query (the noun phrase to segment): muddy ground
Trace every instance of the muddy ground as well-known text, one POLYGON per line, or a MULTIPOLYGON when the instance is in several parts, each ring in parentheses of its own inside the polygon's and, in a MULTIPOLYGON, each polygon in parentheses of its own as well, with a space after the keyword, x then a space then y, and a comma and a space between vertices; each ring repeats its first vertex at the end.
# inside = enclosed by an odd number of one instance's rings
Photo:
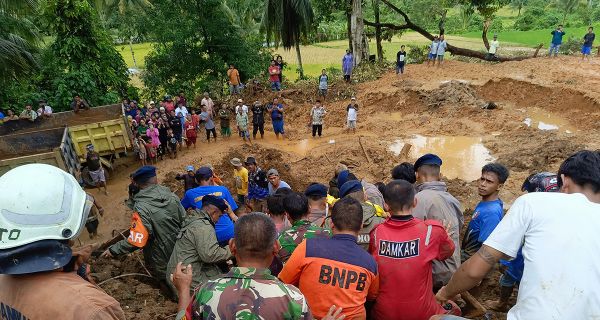
MULTIPOLYGON (((284 179, 296 190, 302 190, 313 181, 327 184, 337 163, 346 163, 358 177, 374 182, 389 180, 391 167, 404 161, 414 161, 421 153, 438 152, 446 161, 442 166, 450 191, 464 205, 466 222, 478 200, 475 182, 482 164, 495 159, 509 167, 511 175, 501 193, 506 209, 521 194, 520 187, 524 178, 531 173, 543 170, 554 171, 566 156, 581 148, 600 149, 600 64, 581 63, 576 57, 561 57, 557 59, 542 58, 499 64, 471 64, 455 61, 447 61, 442 69, 410 64, 402 77, 388 71, 375 81, 352 85, 335 84, 330 90, 331 98, 324 103, 328 111, 324 128, 324 138, 312 139, 307 126, 311 104, 316 98, 316 88, 297 88, 284 90, 281 94, 286 108, 285 118, 286 140, 276 140, 268 122, 265 138, 257 140, 254 147, 245 146, 236 136, 210 144, 200 143, 195 149, 183 151, 177 159, 158 162, 159 180, 181 196, 183 188, 173 177, 187 165, 212 164, 227 186, 231 187, 233 168, 228 164, 231 157, 255 156, 263 169, 277 168, 284 179), (359 106, 357 134, 344 133, 346 107, 351 93, 356 93, 359 106), (390 150, 390 146, 406 143, 414 144, 411 151, 399 156, 390 150), (482 109, 489 102, 495 103, 495 109, 482 109)), ((176 312, 176 305, 163 298, 148 279, 138 276, 129 276, 104 283, 101 287, 120 301, 129 319, 167 319, 176 312)), ((101 221, 99 242, 110 238, 112 230, 127 228, 130 214, 123 202, 127 195, 128 175, 140 165, 131 159, 121 159, 109 181, 109 197, 92 190, 107 211, 101 221)), ((144 272, 139 258, 129 257, 109 262, 100 260, 94 267, 100 281, 125 273, 144 272)), ((244 97, 248 102, 258 99, 264 102, 274 94, 259 91, 244 97)), ((496 282, 485 287, 483 300, 497 297, 498 291, 496 282)), ((492 313, 491 318, 505 319, 505 313, 492 313)), ((82 234, 81 241, 89 244, 88 234, 82 234)))

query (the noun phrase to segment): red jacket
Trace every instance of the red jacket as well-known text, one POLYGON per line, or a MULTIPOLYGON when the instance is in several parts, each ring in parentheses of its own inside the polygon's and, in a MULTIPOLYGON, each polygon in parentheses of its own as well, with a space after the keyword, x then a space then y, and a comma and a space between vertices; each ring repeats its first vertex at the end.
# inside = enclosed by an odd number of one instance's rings
POLYGON ((455 246, 440 222, 433 220, 424 221, 410 216, 398 216, 390 218, 378 226, 371 232, 370 241, 370 252, 376 260, 380 276, 380 283, 379 294, 371 314, 374 319, 386 319, 419 320, 428 319, 433 315, 446 313, 445 311, 435 298, 432 287, 432 260, 444 260, 452 256, 455 246))

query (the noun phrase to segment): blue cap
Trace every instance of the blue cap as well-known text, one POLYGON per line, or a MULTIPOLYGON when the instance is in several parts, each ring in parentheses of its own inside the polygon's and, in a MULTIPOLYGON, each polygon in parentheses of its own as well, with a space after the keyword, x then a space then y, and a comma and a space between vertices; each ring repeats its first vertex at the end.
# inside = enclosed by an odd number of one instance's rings
POLYGON ((205 166, 201 167, 196 171, 196 178, 200 180, 206 180, 209 178, 213 177, 213 172, 209 167, 205 166))
POLYGON ((193 165, 189 165, 186 167, 186 171, 193 171, 195 170, 193 165))
POLYGON ((319 197, 323 198, 327 196, 327 188, 325 185, 321 184, 312 184, 307 188, 305 192, 305 196, 310 197, 319 197))
POLYGON ((350 172, 349 170, 343 170, 338 174, 337 181, 336 180, 338 188, 340 188, 344 183, 348 181, 348 176, 350 172))
POLYGON ((425 165, 434 165, 441 166, 442 164, 442 159, 438 156, 434 154, 429 153, 422 156, 418 159, 417 160, 414 165, 414 170, 416 171, 420 166, 425 165))
POLYGON ((340 198, 342 198, 349 194, 362 190, 362 185, 360 181, 356 180, 350 180, 343 184, 340 189, 339 194, 340 198))
POLYGON ((227 211, 228 208, 227 205, 223 199, 219 197, 212 195, 207 195, 202 198, 202 206, 209 205, 207 204, 213 205, 223 212, 227 211))
POLYGON ((138 182, 140 181, 144 181, 152 177, 156 177, 156 167, 152 166, 143 166, 133 173, 132 177, 134 181, 138 182))

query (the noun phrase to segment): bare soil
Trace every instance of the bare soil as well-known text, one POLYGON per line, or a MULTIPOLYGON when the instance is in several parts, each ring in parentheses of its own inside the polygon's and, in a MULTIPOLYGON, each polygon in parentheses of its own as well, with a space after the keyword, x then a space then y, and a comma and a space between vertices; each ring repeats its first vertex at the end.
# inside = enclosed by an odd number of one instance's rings
MULTIPOLYGON (((210 162, 228 187, 233 187, 233 169, 228 161, 233 157, 255 156, 262 169, 277 168, 283 179, 296 190, 302 190, 313 181, 327 184, 337 163, 347 163, 358 177, 374 182, 390 180, 390 168, 404 161, 414 161, 415 157, 408 155, 397 156, 389 151, 390 143, 417 134, 428 137, 447 136, 462 136, 481 137, 483 145, 491 151, 491 155, 510 169, 511 175, 500 195, 507 209, 519 194, 522 182, 529 174, 541 170, 556 171, 560 162, 577 149, 600 149, 600 64, 581 63, 577 57, 561 57, 557 59, 542 58, 498 64, 472 64, 455 61, 447 61, 442 69, 420 65, 408 65, 405 75, 399 76, 390 71, 375 81, 350 86, 339 85, 331 90, 331 98, 324 103, 328 111, 322 138, 312 138, 307 126, 311 103, 316 99, 315 88, 293 88, 281 92, 285 107, 286 140, 276 140, 267 121, 265 139, 257 139, 253 147, 246 145, 236 136, 213 143, 199 143, 196 149, 186 150, 175 160, 158 162, 159 180, 181 196, 183 186, 173 178, 177 172, 183 172, 186 165, 203 165, 210 162), (572 130, 543 131, 522 123, 533 107, 550 115, 563 119, 572 130), (359 106, 357 130, 356 135, 344 133, 346 106, 355 91, 359 106), (486 102, 494 102, 498 108, 491 110, 481 109, 486 102)), ((128 277, 106 282, 102 287, 118 299, 131 319, 166 318, 176 312, 176 306, 163 298, 151 283, 140 277, 128 277)), ((106 196, 96 191, 91 191, 106 209, 99 228, 100 235, 94 242, 100 242, 111 237, 112 230, 128 227, 130 213, 122 202, 127 196, 128 175, 140 165, 130 160, 119 165, 108 184, 110 195, 106 196)), ((450 192, 460 200, 465 210, 466 222, 470 221, 472 211, 479 199, 475 182, 459 178, 447 181, 450 192)), ((136 258, 112 261, 98 261, 94 270, 105 277, 144 270, 136 258)), ((249 103, 259 98, 263 103, 275 95, 258 89, 243 98, 249 103)), ((492 282, 484 288, 483 300, 497 298, 497 271, 492 282)), ((504 313, 490 313, 491 318, 506 319, 504 313)), ((81 238, 82 242, 90 242, 85 233, 81 238)), ((468 155, 464 161, 471 161, 468 155)))

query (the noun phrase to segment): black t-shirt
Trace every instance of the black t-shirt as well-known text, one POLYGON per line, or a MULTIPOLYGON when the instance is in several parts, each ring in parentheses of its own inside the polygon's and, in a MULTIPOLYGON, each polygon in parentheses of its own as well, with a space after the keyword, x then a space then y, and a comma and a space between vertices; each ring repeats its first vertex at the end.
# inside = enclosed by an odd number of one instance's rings
POLYGON ((583 46, 590 47, 592 46, 595 39, 595 34, 593 33, 588 33, 584 35, 584 42, 583 46))
POLYGON ((406 56, 406 51, 398 51, 397 54, 397 62, 401 62, 405 62, 406 56), (400 60, 401 56, 405 57, 404 58, 403 60, 402 58, 402 61, 400 60))
POLYGON ((260 105, 258 106, 254 105, 251 110, 253 115, 253 116, 252 120, 253 124, 263 124, 264 122, 264 110, 265 112, 264 106, 260 105))
POLYGON ((100 157, 98 153, 94 152, 88 152, 87 156, 86 157, 86 162, 89 170, 91 171, 95 171, 99 170, 101 166, 100 161, 100 157))
POLYGON ((181 134, 182 132, 182 126, 180 118, 176 117, 174 117, 169 120, 169 124, 171 128, 175 134, 181 134))

